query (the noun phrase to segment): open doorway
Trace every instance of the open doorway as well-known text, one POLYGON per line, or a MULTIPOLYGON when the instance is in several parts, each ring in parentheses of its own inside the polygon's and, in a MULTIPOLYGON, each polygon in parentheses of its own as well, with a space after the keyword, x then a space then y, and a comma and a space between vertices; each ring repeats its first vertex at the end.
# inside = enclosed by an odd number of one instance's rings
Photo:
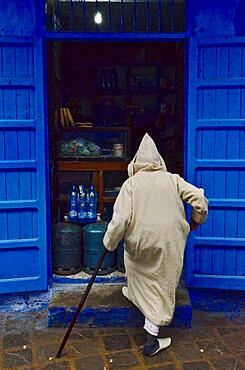
POLYGON ((52 170, 51 178, 52 222, 62 221, 67 212, 67 196, 72 184, 94 184, 98 193, 98 208, 106 220, 110 219, 112 205, 123 182, 127 177, 127 165, 134 155, 143 136, 147 132, 151 135, 166 163, 168 171, 183 174, 184 110, 184 44, 180 42, 65 42, 50 42, 48 46, 49 100, 49 134, 51 152, 52 170), (77 142, 89 144, 82 149, 75 146, 77 142))

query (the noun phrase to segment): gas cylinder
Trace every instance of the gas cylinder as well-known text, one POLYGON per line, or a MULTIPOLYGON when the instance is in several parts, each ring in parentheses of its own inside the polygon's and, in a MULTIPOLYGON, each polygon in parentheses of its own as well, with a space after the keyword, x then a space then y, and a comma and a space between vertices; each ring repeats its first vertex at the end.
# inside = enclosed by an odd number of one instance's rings
MULTIPOLYGON (((83 229, 83 269, 86 273, 91 274, 94 272, 98 263, 104 248, 103 242, 103 238, 107 229, 108 223, 101 220, 100 215, 101 214, 97 214, 97 222, 92 224, 86 225, 83 229)), ((114 271, 115 267, 115 252, 108 252, 100 269, 97 275, 105 275, 110 273, 114 271)))
POLYGON ((75 224, 71 224, 67 222, 60 222, 54 225, 53 246, 53 272, 60 275, 71 275, 77 273, 81 271, 82 261, 82 230, 81 226, 75 224))
POLYGON ((116 264, 117 270, 124 273, 125 272, 124 257, 124 243, 125 242, 121 241, 118 246, 116 252, 117 253, 116 260, 116 264))

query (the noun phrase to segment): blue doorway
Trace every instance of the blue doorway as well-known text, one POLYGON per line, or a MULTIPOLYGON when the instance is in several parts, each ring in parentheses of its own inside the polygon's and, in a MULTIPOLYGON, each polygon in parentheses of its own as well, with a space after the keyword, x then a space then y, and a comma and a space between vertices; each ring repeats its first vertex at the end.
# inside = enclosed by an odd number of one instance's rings
MULTIPOLYGON (((184 169, 184 42, 165 40, 160 40, 122 41, 104 39, 100 41, 65 40, 48 41, 49 69, 49 106, 49 124, 51 155, 53 162, 51 197, 53 201, 52 222, 62 221, 67 211, 67 195, 73 183, 79 185, 81 181, 88 184, 93 180, 86 170, 86 161, 82 170, 67 171, 65 153, 58 152, 60 147, 60 142, 65 143, 85 137, 99 146, 105 151, 112 150, 113 140, 120 136, 120 141, 126 139, 128 146, 125 161, 125 167, 137 149, 143 135, 147 132, 153 137, 171 172, 180 173, 183 177, 184 169), (55 116, 61 107, 67 107, 71 113, 75 123, 91 123, 93 127, 85 131, 60 121, 55 116), (107 72, 115 74, 117 79, 103 76, 107 72)), ((115 188, 119 188, 127 177, 126 171, 116 172, 116 183, 114 184, 115 175, 107 173, 104 181, 104 187, 108 194, 115 188)), ((111 204, 105 204, 102 209, 109 213, 106 209, 111 208, 111 204)), ((70 165, 75 166, 75 161, 70 165)))

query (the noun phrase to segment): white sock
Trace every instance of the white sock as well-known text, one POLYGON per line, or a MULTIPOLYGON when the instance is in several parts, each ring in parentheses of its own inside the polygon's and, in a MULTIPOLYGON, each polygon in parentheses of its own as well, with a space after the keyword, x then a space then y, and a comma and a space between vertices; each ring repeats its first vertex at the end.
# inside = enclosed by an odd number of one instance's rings
POLYGON ((146 318, 145 319, 144 329, 150 334, 157 337, 158 336, 160 327, 156 325, 146 318))

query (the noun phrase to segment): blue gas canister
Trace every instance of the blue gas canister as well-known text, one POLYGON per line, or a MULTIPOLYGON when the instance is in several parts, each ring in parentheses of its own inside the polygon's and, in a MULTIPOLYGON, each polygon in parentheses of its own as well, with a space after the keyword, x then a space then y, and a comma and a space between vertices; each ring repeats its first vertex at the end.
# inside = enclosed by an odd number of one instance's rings
POLYGON ((60 222, 54 225, 53 236, 53 243, 52 247, 53 251, 53 272, 60 275, 71 275, 77 273, 81 271, 82 261, 82 230, 81 226, 76 225, 65 222, 60 222))
MULTIPOLYGON (((116 269, 120 272, 125 273, 124 254, 124 240, 120 241, 118 246, 116 250, 116 269)), ((105 220, 109 222, 108 223, 111 221, 113 212, 113 208, 112 204, 106 204, 104 210, 105 220)))
POLYGON ((116 251, 116 264, 117 270, 123 273, 125 273, 124 256, 124 241, 122 240, 119 244, 116 251))
MULTIPOLYGON (((103 238, 107 229, 108 223, 101 220, 100 216, 101 215, 97 214, 97 222, 92 224, 86 225, 83 229, 83 270, 89 274, 92 274, 95 270, 104 248, 103 242, 103 238)), ((110 273, 114 271, 115 267, 115 252, 108 252, 108 253, 97 275, 105 275, 110 273)))

